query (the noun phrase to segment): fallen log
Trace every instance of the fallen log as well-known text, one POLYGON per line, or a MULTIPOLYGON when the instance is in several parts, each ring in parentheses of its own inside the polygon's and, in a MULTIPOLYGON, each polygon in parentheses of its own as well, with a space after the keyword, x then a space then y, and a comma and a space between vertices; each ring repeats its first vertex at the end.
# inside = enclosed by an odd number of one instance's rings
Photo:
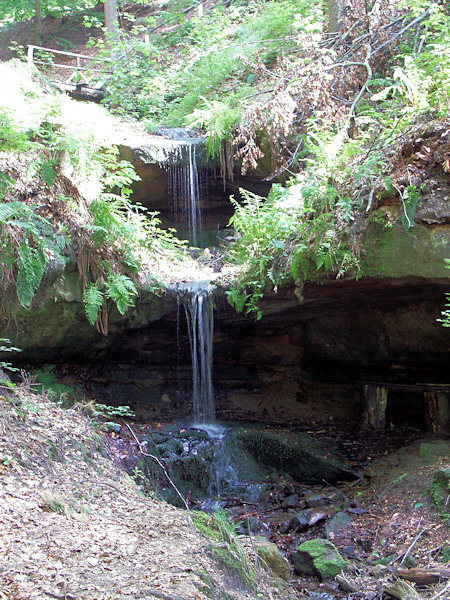
POLYGON ((395 575, 400 578, 414 583, 419 586, 425 586, 437 583, 450 578, 450 568, 444 567, 438 567, 427 569, 421 568, 401 569, 395 570, 395 575))

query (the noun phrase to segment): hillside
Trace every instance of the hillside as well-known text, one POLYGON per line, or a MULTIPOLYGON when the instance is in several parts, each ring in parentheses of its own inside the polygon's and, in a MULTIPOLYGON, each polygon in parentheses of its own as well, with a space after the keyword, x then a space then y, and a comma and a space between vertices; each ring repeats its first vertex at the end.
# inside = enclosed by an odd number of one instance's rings
MULTIPOLYGON (((186 513, 141 492, 132 478, 111 461, 102 439, 102 430, 79 409, 67 410, 32 392, 28 380, 13 393, 6 388, 2 378, 0 457, 1 530, 0 555, 2 566, 0 573, 0 597, 17 600, 56 598, 95 600, 156 597, 165 600, 220 598, 252 598, 239 576, 216 561, 211 549, 211 540, 199 533, 186 513)), ((287 596, 272 587, 269 577, 258 573, 258 591, 268 597, 278 598, 287 596)))

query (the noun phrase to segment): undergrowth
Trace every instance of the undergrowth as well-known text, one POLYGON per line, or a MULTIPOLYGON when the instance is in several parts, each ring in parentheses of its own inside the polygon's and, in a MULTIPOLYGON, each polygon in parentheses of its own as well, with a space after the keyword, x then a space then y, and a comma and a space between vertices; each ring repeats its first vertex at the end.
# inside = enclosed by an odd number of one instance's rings
POLYGON ((61 274, 76 250, 77 266, 84 291, 83 295, 87 320, 105 335, 108 330, 108 314, 111 302, 122 315, 133 304, 137 294, 136 277, 139 270, 145 271, 151 261, 181 259, 183 246, 171 232, 160 230, 157 215, 130 203, 131 184, 139 178, 130 163, 121 160, 117 150, 98 130, 103 118, 106 127, 111 126, 106 115, 91 108, 90 121, 86 120, 87 112, 61 94, 45 92, 40 85, 42 81, 16 62, 1 66, 13 83, 7 93, 0 93, 0 137, 4 142, 3 153, 0 157, 0 268, 2 274, 2 313, 7 315, 6 292, 15 288, 18 301, 25 309, 29 309, 44 280, 61 274), (84 197, 76 190, 77 183, 84 189, 84 197))

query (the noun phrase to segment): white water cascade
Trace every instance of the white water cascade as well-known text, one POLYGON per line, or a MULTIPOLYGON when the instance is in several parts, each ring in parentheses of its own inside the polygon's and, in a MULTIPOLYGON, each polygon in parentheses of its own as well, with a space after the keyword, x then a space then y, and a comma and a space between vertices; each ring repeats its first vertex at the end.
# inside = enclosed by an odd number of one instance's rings
POLYGON ((184 296, 184 304, 188 326, 192 365, 193 390, 192 392, 194 425, 202 425, 201 429, 205 429, 204 424, 213 424, 215 417, 215 409, 212 379, 213 339, 213 296, 210 286, 188 289, 184 296))
POLYGON ((197 140, 186 139, 179 142, 168 154, 164 163, 168 176, 168 195, 177 230, 182 231, 187 229, 187 236, 191 244, 195 246, 200 242, 202 227, 202 218, 200 204, 202 192, 206 186, 206 168, 198 164, 204 162, 203 151, 203 145, 197 140))

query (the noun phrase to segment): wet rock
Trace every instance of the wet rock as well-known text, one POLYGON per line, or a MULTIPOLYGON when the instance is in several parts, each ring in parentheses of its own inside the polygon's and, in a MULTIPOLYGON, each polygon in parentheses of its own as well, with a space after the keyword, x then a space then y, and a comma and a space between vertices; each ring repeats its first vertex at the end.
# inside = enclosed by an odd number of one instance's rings
POLYGON ((341 572, 347 570, 348 564, 339 553, 336 547, 328 540, 317 538, 300 544, 294 558, 294 566, 295 570, 299 575, 306 576, 317 576, 324 580, 334 577, 341 572))
POLYGON ((274 575, 286 581, 288 581, 290 577, 290 565, 288 561, 281 553, 275 544, 266 540, 258 540, 255 542, 258 555, 261 559, 264 567, 268 567, 273 574, 274 575))
POLYGON ((299 498, 298 494, 293 494, 288 496, 283 500, 282 505, 284 507, 294 507, 298 504, 299 500, 299 498))
POLYGON ((259 462, 277 469, 281 469, 292 477, 299 481, 309 483, 321 483, 325 480, 332 482, 340 480, 358 479, 358 474, 354 472, 350 466, 332 456, 332 449, 322 441, 315 440, 309 435, 296 432, 259 430, 255 429, 243 429, 235 433, 237 444, 254 456, 259 462))
POLYGON ((248 518, 244 520, 239 524, 240 526, 246 534, 251 533, 267 534, 269 532, 269 528, 267 524, 258 518, 253 516, 249 516, 248 518))
POLYGON ((314 507, 326 505, 333 505, 338 504, 344 501, 345 499, 344 493, 339 489, 335 489, 327 490, 319 494, 313 494, 309 495, 305 498, 305 502, 307 507, 314 507))
POLYGON ((348 515, 343 512, 338 512, 331 518, 325 526, 326 537, 329 539, 333 538, 335 533, 339 531, 348 527, 352 523, 352 519, 348 515))
POLYGON ((310 509, 306 509, 299 512, 290 520, 288 524, 287 531, 303 532, 307 530, 309 526, 308 519, 310 515, 310 509))
POLYGON ((326 519, 330 517, 331 514, 329 509, 326 509, 322 507, 318 507, 310 510, 308 520, 308 525, 313 526, 319 522, 326 519))

